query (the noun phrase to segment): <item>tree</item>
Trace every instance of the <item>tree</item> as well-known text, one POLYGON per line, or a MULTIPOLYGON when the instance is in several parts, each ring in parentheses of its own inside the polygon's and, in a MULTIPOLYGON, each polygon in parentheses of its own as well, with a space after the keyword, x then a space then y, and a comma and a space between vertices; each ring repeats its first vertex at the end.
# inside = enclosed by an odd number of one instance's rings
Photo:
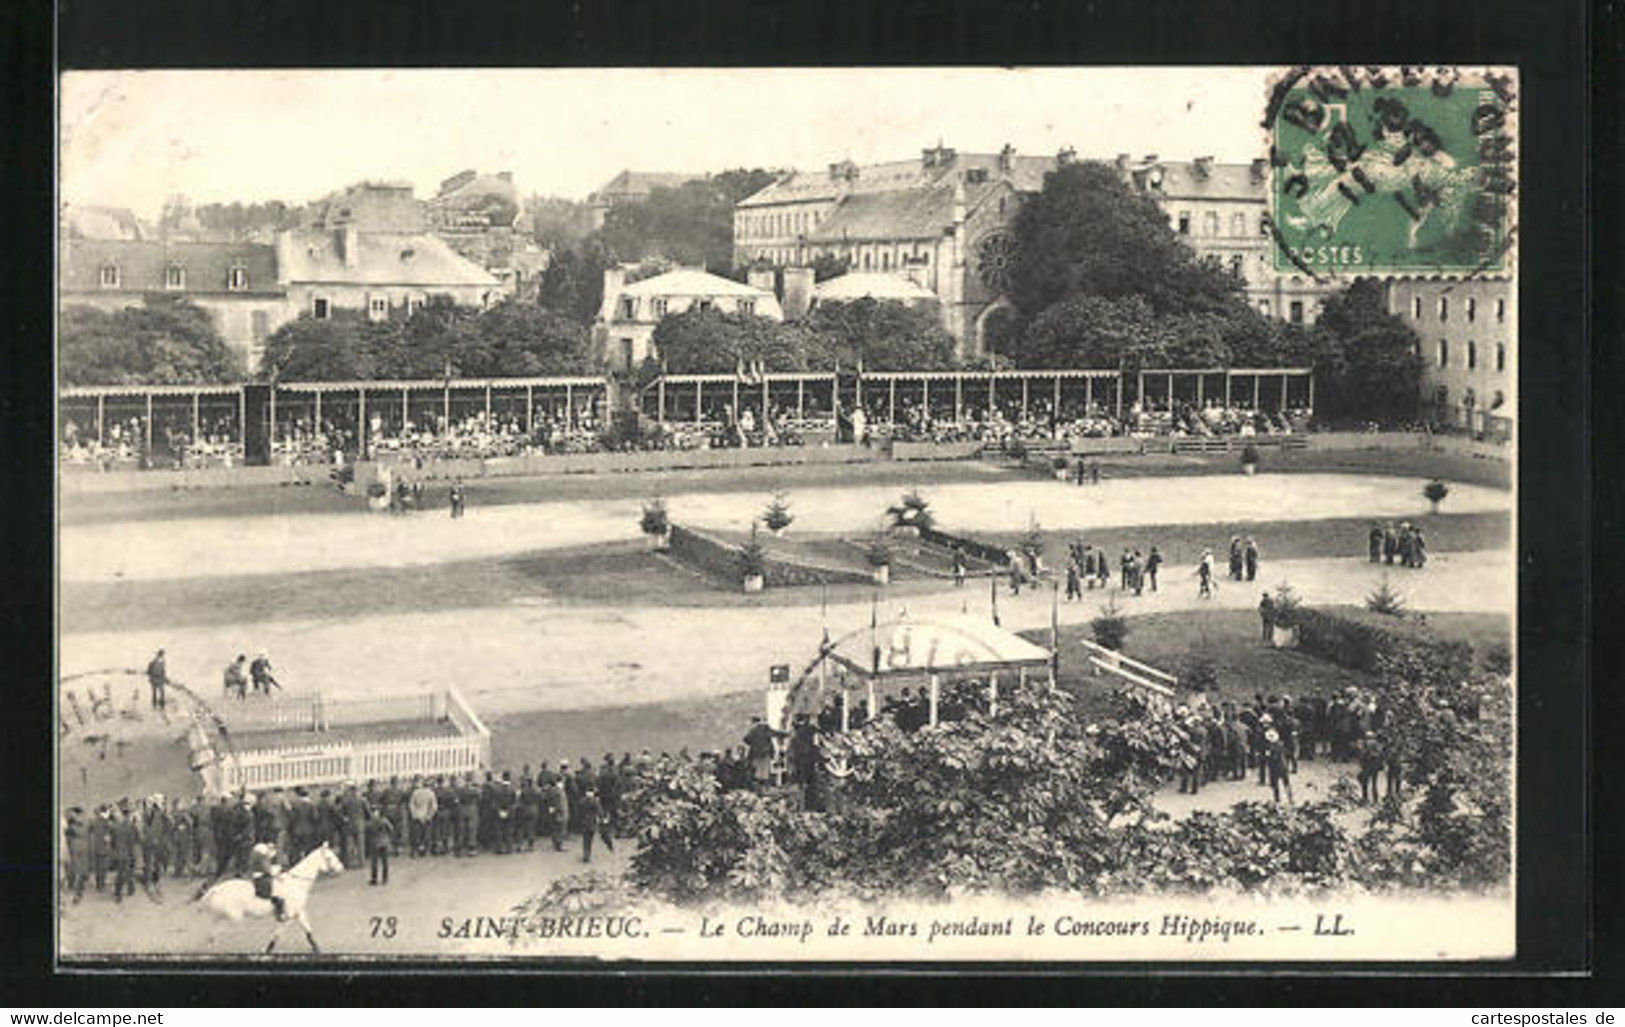
POLYGON ((1239 301, 1240 279, 1226 269, 1197 259, 1170 228, 1164 210, 1149 196, 1134 190, 1112 166, 1094 162, 1067 164, 1046 175, 1042 190, 1022 205, 1013 226, 1016 243, 1011 271, 1011 298, 1027 318, 1034 318, 1055 303, 1079 293, 1111 299, 1141 295, 1156 313, 1223 312, 1239 301))
POLYGON ((266 340, 259 370, 260 377, 273 380, 318 381, 366 380, 376 376, 377 357, 374 345, 379 341, 376 333, 367 331, 368 325, 358 311, 335 311, 328 319, 317 320, 307 313, 281 327, 266 340))
POLYGON ((584 325, 589 324, 597 317, 602 303, 604 269, 614 262, 600 237, 592 234, 578 245, 555 250, 538 288, 538 304, 584 325))
POLYGON ((825 352, 825 343, 803 325, 782 323, 754 315, 693 308, 664 317, 654 330, 653 341, 659 362, 670 373, 732 373, 743 367, 759 365, 766 371, 805 371, 815 357, 825 352))
POLYGON ((567 375, 590 373, 595 367, 589 331, 582 325, 558 313, 537 305, 509 300, 481 312, 474 321, 469 332, 456 337, 462 349, 452 357, 463 374, 482 377, 567 375))
POLYGON ((815 284, 846 274, 850 270, 851 262, 848 256, 829 253, 820 253, 812 262, 811 266, 814 273, 815 284))
POLYGON ((1422 361, 1418 353, 1418 336, 1404 320, 1387 312, 1382 282, 1360 279, 1327 300, 1312 332, 1313 365, 1317 384, 1317 416, 1332 419, 1357 418, 1361 420, 1392 421, 1409 419, 1416 414, 1422 361))
POLYGON ((803 323, 826 340, 827 349, 819 366, 829 368, 837 362, 843 367, 861 365, 868 370, 914 370, 947 369, 957 366, 956 345, 952 336, 942 327, 933 306, 913 307, 894 300, 877 300, 867 297, 853 301, 819 303, 803 323))
POLYGON ((1147 301, 1139 295, 1113 298, 1077 293, 1046 308, 1032 323, 1011 354, 1020 367, 1120 368, 1131 372, 1146 366, 1165 366, 1170 343, 1166 324, 1157 318, 1147 301))
POLYGON ((209 313, 183 297, 155 294, 146 296, 141 306, 125 308, 112 313, 77 306, 64 311, 59 328, 59 373, 64 384, 82 385, 115 384, 198 384, 231 382, 243 376, 239 359, 221 338, 209 313))

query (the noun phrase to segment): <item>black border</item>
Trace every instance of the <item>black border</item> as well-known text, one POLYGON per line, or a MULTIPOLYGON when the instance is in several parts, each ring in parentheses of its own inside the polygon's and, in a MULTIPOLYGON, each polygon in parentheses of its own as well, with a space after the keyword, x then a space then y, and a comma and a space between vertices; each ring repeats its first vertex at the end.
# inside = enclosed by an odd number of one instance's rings
MULTIPOLYGON (((50 533, 50 416, 51 246, 53 29, 61 67, 708 65, 1327 63, 1354 61, 1517 64, 1522 70, 1521 342, 1521 704, 1519 957, 1514 964, 1352 966, 1353 976, 1330 978, 1331 967, 1288 967, 1275 979, 1250 966, 1242 978, 1216 978, 1226 967, 1092 965, 935 968, 925 980, 887 970, 851 971, 835 990, 812 967, 674 975, 668 969, 455 982, 445 975, 352 978, 345 971, 309 976, 290 991, 282 967, 268 975, 50 975, 50 812, 40 809, 54 736, 47 716, 25 717, 5 748, 0 879, 0 1001, 44 1003, 508 1004, 613 1002, 1052 1001, 1207 1005, 1246 1002, 1498 1005, 1598 1001, 1603 980, 1573 976, 1514 979, 1509 975, 1585 971, 1592 955, 1587 785, 1589 540, 1588 361, 1587 86, 1616 98, 1588 79, 1588 56, 1619 52, 1617 24, 1587 39, 1588 11, 1579 3, 1376 0, 1355 5, 1178 0, 1132 3, 942 0, 785 4, 746 0, 682 0, 658 5, 602 0, 484 0, 476 5, 378 0, 222 4, 215 0, 62 0, 57 10, 35 0, 0 6, 0 81, 23 99, 0 140, 12 198, 25 200, 3 256, 13 335, 4 374, 6 440, 14 455, 3 463, 8 525, 3 535, 11 588, 2 589, 10 690, 42 697, 49 674, 51 553, 36 542, 50 533), (1375 981, 1392 972, 1429 975, 1375 981)), ((1617 914, 1615 883, 1602 873, 1594 883, 1617 914)), ((1620 919, 1598 916, 1599 931, 1620 919)))

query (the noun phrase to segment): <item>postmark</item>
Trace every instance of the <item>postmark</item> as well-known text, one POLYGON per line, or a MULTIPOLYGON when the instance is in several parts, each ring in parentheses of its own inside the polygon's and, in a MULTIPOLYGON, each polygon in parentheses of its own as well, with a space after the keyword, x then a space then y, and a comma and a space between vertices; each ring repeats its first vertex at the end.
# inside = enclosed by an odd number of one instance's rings
POLYGON ((1272 82, 1264 121, 1272 168, 1267 229, 1273 240, 1273 268, 1280 273, 1305 273, 1318 278, 1429 274, 1470 276, 1508 271, 1514 258, 1516 233, 1518 80, 1515 70, 1399 67, 1304 67, 1294 69, 1272 82))

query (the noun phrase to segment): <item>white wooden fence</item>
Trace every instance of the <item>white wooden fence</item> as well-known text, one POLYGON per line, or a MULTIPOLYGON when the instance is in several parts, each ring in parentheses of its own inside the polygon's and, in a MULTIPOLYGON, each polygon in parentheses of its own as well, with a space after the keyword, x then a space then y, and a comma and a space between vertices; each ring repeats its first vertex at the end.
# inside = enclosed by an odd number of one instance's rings
POLYGON ((1111 673, 1145 694, 1147 698, 1159 702, 1172 702, 1179 684, 1177 677, 1100 644, 1085 639, 1081 642, 1089 654, 1088 661, 1097 674, 1104 672, 1111 673))
MULTIPOLYGON (((302 728, 310 731, 309 740, 268 748, 239 748, 221 753, 217 786, 220 791, 327 784, 421 774, 459 774, 484 770, 490 766, 490 732, 455 688, 441 692, 374 700, 323 702, 320 697, 284 701, 284 712, 263 712, 259 718, 273 729, 302 728), (369 741, 348 741, 325 736, 332 725, 351 726, 417 719, 426 723, 449 722, 456 730, 456 735, 369 741)), ((233 722, 231 729, 245 730, 245 726, 233 722)))

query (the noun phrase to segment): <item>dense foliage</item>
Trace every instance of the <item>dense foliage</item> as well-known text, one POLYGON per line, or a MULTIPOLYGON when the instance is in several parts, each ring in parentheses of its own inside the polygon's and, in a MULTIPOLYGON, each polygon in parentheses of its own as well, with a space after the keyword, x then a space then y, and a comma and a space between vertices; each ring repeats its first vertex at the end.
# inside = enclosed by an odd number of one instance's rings
POLYGON ((660 360, 652 360, 644 372, 647 376, 662 368, 669 373, 732 373, 745 366, 771 372, 831 370, 838 366, 851 369, 861 361, 867 369, 937 368, 954 366, 954 342, 928 311, 913 309, 895 301, 865 299, 849 303, 821 304, 810 317, 798 322, 781 322, 754 315, 694 308, 667 316, 657 325, 652 339, 660 360))
POLYGON ((681 763, 639 776, 627 798, 640 838, 629 876, 642 892, 673 901, 801 899, 847 892, 860 898, 945 897, 979 892, 1028 893, 1058 888, 1099 896, 1220 891, 1299 893, 1328 889, 1475 888, 1503 886, 1510 868, 1510 687, 1502 678, 1475 676, 1458 647, 1414 645, 1377 656, 1374 691, 1389 708, 1390 738, 1405 767, 1406 789, 1371 812, 1341 782, 1328 799, 1292 807, 1254 801, 1173 820, 1154 811, 1150 798, 1179 765, 1186 742, 1183 723, 1167 711, 1121 698, 1120 716, 1086 725, 1069 695, 1040 681, 1001 690, 996 714, 972 686, 946 698, 958 712, 933 729, 908 728, 886 715, 844 734, 823 736, 817 803, 804 803, 797 789, 727 789, 704 764, 681 763))
POLYGON ((166 384, 230 383, 243 377, 239 360, 221 338, 208 312, 180 297, 157 294, 146 296, 142 305, 109 312, 82 306, 67 307, 59 320, 58 372, 63 385, 166 384))
POLYGON ((436 297, 410 317, 372 322, 359 312, 338 311, 323 321, 305 315, 279 329, 267 339, 260 369, 264 376, 278 379, 319 381, 382 378, 420 379, 447 376, 532 376, 588 373, 595 368, 587 330, 572 320, 534 304, 510 301, 482 310, 457 307, 444 297, 436 297))

